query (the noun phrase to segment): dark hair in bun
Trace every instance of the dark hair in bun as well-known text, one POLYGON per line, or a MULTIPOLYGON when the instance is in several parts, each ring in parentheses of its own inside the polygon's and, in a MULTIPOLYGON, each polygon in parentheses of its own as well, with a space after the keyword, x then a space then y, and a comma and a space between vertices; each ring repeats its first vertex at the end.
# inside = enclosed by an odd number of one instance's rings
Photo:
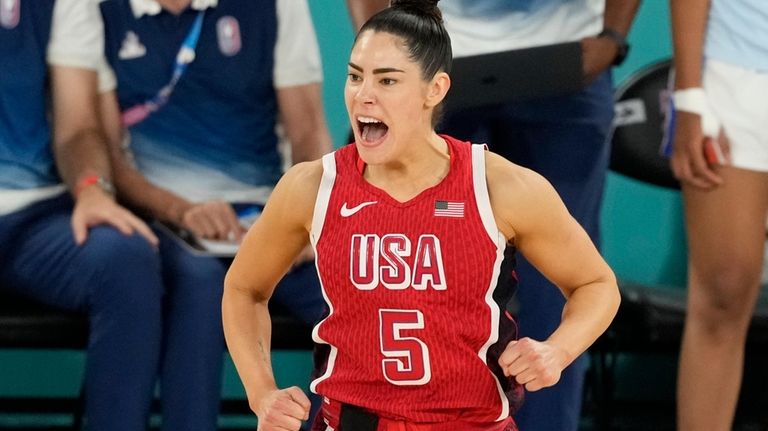
POLYGON ((442 23, 442 16, 441 12, 437 6, 438 0, 391 0, 391 8, 401 8, 405 10, 410 10, 417 14, 430 15, 434 16, 438 22, 442 23))
POLYGON ((392 0, 389 8, 385 9, 372 17, 362 26, 358 35, 367 30, 389 33, 402 38, 412 60, 420 64, 424 80, 430 80, 438 71, 450 72, 452 61, 452 54, 450 38, 443 24, 442 14, 437 6, 438 0, 392 0))

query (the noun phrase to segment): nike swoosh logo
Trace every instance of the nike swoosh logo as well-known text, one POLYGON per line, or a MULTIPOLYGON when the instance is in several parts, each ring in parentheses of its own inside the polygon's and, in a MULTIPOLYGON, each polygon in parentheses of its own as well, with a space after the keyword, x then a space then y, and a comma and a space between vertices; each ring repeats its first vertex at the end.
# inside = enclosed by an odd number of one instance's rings
POLYGON ((358 205, 348 209, 346 201, 343 205, 340 210, 340 215, 343 217, 349 217, 353 215, 359 211, 363 208, 367 206, 377 204, 377 201, 371 201, 367 202, 364 202, 358 205))

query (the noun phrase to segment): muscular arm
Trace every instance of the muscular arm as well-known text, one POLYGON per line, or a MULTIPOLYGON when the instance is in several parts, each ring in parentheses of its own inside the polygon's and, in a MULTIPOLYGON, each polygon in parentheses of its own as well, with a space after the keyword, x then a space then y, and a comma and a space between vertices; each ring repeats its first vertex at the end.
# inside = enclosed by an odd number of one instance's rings
POLYGON ((567 299, 560 325, 544 343, 525 339, 510 346, 501 358, 510 364, 519 358, 530 359, 527 355, 539 349, 540 356, 544 359, 544 366, 532 381, 527 378, 525 373, 541 365, 537 359, 512 365, 507 369, 532 391, 556 383, 562 370, 589 347, 608 327, 618 309, 620 298, 615 276, 598 252, 585 231, 569 213, 552 186, 541 176, 529 170, 513 165, 495 154, 488 154, 488 179, 491 202, 499 227, 533 265, 563 292, 567 299))
POLYGON ((309 241, 308 235, 316 195, 322 172, 320 161, 295 165, 283 177, 274 190, 262 214, 249 231, 226 276, 222 306, 224 329, 228 347, 245 388, 252 410, 258 414, 260 423, 284 424, 285 429, 298 429, 299 420, 306 419, 309 403, 297 387, 281 391, 277 389, 272 370, 270 356, 271 325, 267 304, 276 284, 289 268, 292 262, 309 241), (285 392, 291 392, 287 398, 285 392))
POLYGON ((281 121, 288 139, 291 144, 292 163, 300 163, 299 162, 315 160, 332 149, 332 141, 327 126, 322 103, 321 86, 318 82, 310 84, 279 88, 277 94, 281 121))
POLYGON ((389 0, 347 0, 347 6, 351 18, 356 33, 364 23, 373 15, 389 6, 389 0))

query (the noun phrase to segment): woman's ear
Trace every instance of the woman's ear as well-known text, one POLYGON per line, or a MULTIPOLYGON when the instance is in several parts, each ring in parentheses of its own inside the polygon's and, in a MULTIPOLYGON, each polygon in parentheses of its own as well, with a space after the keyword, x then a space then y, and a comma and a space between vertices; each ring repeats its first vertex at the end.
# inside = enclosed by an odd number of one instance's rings
POLYGON ((440 104, 446 96, 451 84, 450 78, 448 74, 444 72, 438 72, 433 78, 429 84, 429 88, 426 101, 426 107, 432 108, 440 104))

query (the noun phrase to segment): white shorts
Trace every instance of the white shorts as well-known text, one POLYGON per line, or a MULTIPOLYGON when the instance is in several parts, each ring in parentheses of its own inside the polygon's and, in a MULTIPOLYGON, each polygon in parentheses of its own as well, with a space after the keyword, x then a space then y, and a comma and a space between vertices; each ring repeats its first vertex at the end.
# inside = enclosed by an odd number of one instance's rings
POLYGON ((720 122, 729 140, 732 166, 749 170, 768 172, 768 73, 751 70, 709 59, 705 62, 703 84, 710 105, 720 122))

